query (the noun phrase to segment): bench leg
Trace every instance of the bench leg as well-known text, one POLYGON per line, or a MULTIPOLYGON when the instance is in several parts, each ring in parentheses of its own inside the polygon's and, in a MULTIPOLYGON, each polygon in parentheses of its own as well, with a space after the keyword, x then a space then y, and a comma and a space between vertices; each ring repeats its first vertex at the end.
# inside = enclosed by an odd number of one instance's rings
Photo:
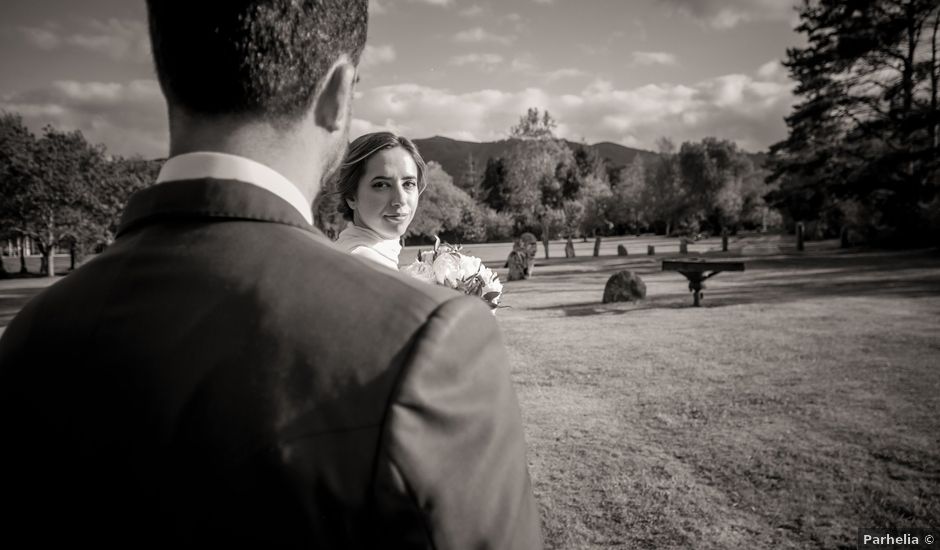
POLYGON ((693 307, 700 307, 703 296, 702 291, 705 287, 704 280, 708 278, 701 272, 693 272, 681 271, 679 272, 689 280, 689 289, 693 295, 693 307))

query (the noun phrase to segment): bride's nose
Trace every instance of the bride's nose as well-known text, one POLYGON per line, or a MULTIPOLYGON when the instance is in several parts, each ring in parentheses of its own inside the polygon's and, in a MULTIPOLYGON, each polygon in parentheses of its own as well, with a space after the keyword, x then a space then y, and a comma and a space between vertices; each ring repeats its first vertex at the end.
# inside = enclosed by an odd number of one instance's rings
POLYGON ((405 191, 403 185, 396 185, 395 188, 392 199, 392 206, 400 206, 405 204, 405 191))

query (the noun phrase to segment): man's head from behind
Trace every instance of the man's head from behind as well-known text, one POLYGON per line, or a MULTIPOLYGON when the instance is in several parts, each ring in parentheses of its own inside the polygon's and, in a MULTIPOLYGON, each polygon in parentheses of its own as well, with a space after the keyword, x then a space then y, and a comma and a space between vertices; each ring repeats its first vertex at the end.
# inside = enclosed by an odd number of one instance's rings
POLYGON ((213 116, 222 115, 259 116, 288 123, 308 109, 320 85, 334 63, 345 53, 356 64, 367 39, 367 2, 351 0, 205 0, 198 2, 185 2, 177 0, 147 0, 156 69, 164 92, 172 108, 180 109, 193 116, 213 116))
MULTIPOLYGON (((169 107, 172 133, 174 119, 197 120, 262 121, 275 128, 289 128, 299 123, 313 111, 320 96, 330 93, 338 62, 345 60, 349 69, 358 63, 367 35, 367 0, 203 0, 196 2, 177 0, 147 0, 151 38, 156 71, 169 107)), ((346 106, 327 105, 314 115, 316 124, 329 132, 340 130, 344 142, 348 116, 346 106)))

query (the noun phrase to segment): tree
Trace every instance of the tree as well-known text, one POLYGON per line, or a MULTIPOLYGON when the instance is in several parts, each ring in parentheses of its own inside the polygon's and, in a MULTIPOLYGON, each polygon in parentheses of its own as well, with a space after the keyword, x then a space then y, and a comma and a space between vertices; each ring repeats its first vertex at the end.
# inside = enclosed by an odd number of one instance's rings
POLYGON ((464 242, 480 240, 485 237, 485 228, 483 224, 483 216, 478 206, 469 195, 455 185, 451 176, 445 172, 439 163, 432 161, 428 163, 425 175, 427 186, 420 198, 416 214, 405 236, 410 237, 424 237, 430 239, 436 236, 457 242, 464 242))
POLYGON ((467 157, 464 162, 462 171, 457 182, 459 188, 468 194, 473 200, 478 200, 481 193, 481 181, 483 176, 475 159, 472 154, 468 153, 467 157))
POLYGON ((510 138, 522 140, 554 140, 554 131, 557 126, 557 124, 546 109, 540 116, 539 108, 529 108, 526 114, 520 117, 519 123, 510 129, 510 138))
POLYGON ((707 224, 716 233, 728 226, 736 226, 740 220, 744 204, 742 193, 743 179, 748 172, 753 171, 753 166, 737 149, 736 145, 730 141, 709 137, 699 142, 685 142, 680 149, 678 158, 683 188, 685 192, 686 201, 685 216, 707 224))
MULTIPOLYGON (((0 203, 0 238, 16 238, 20 244, 20 271, 25 274, 26 266, 22 246, 28 211, 28 201, 26 193, 29 182, 28 172, 36 144, 35 136, 26 128, 20 115, 11 113, 1 113, 0 118, 0 195, 3 199, 0 203)), ((0 261, 0 273, 6 273, 0 261)))
POLYGON ((536 140, 511 140, 505 163, 505 209, 513 213, 516 219, 516 232, 531 231, 540 233, 547 258, 549 240, 564 225, 559 220, 564 219, 560 212, 562 202, 561 183, 558 179, 559 167, 573 162, 571 152, 564 142, 552 139, 540 139, 536 140))
POLYGON ((610 170, 606 159, 585 143, 571 145, 570 148, 572 153, 571 162, 563 164, 560 168, 556 178, 561 182, 561 195, 563 200, 572 200, 581 195, 581 188, 587 178, 593 178, 599 181, 610 182, 610 170))
POLYGON ((480 188, 480 198, 483 203, 498 212, 505 210, 508 202, 508 191, 505 184, 506 174, 505 164, 502 158, 488 158, 480 188))
POLYGON ((579 236, 585 209, 584 204, 579 200, 568 200, 562 206, 562 211, 564 218, 564 236, 572 238, 579 236))
POLYGON ((646 215, 643 198, 647 175, 647 169, 642 157, 637 155, 625 169, 616 171, 614 175, 616 179, 612 181, 612 191, 611 208, 609 213, 611 221, 616 225, 627 228, 639 234, 641 223, 645 223, 646 215))
POLYGON ((606 233, 613 225, 610 213, 613 207, 613 198, 611 190, 607 183, 594 175, 590 175, 585 180, 579 194, 579 201, 583 206, 580 229, 583 236, 596 236, 599 232, 606 233))
POLYGON ((769 181, 782 183, 772 199, 782 206, 798 202, 789 195, 819 195, 819 205, 856 198, 882 214, 884 223, 909 235, 923 225, 919 208, 937 195, 940 160, 937 85, 940 74, 937 52, 940 7, 935 0, 804 0, 797 29, 807 36, 807 47, 788 49, 786 65, 798 85, 795 91, 801 100, 786 121, 790 132, 786 140, 772 146, 769 181))
POLYGON ((153 184, 157 179, 163 160, 149 160, 136 156, 125 158, 118 156, 113 158, 106 164, 103 176, 93 188, 94 193, 89 198, 93 201, 88 205, 100 235, 97 239, 105 244, 112 244, 116 234, 120 217, 132 195, 138 191, 153 184))
POLYGON ((54 255, 58 244, 68 238, 75 239, 88 221, 88 206, 94 193, 94 187, 99 184, 103 176, 105 161, 102 147, 90 145, 79 131, 65 132, 46 126, 43 135, 36 143, 32 157, 24 175, 28 182, 19 198, 25 206, 25 224, 17 230, 30 237, 37 243, 43 258, 41 271, 50 277, 55 275, 54 255))
POLYGON ((664 235, 670 236, 679 219, 686 209, 686 200, 681 185, 681 177, 675 147, 672 141, 667 138, 660 138, 657 142, 659 152, 648 171, 643 194, 641 200, 650 214, 651 220, 661 223, 664 228, 664 235))
POLYGON ((538 224, 537 215, 538 206, 544 205, 552 209, 560 206, 560 190, 561 186, 556 177, 559 164, 571 164, 571 152, 564 143, 556 140, 511 140, 508 147, 505 160, 504 196, 505 200, 504 208, 516 214, 520 231, 534 230, 538 224))

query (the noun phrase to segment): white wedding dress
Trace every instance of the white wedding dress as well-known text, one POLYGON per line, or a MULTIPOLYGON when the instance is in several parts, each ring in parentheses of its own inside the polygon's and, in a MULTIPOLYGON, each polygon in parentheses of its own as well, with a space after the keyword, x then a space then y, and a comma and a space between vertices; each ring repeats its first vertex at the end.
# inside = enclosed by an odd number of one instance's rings
POLYGON ((399 240, 390 240, 367 228, 361 227, 350 223, 339 235, 334 244, 341 250, 364 258, 394 270, 398 270, 399 256, 402 248, 399 240))

